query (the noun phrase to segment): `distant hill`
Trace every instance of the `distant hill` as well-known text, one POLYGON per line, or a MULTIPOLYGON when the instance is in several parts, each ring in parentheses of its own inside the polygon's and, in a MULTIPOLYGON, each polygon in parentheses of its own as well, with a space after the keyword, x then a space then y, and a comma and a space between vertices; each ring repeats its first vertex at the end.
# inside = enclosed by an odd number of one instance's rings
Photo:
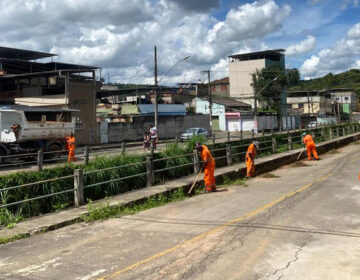
POLYGON ((352 69, 346 72, 338 74, 334 74, 330 73, 324 77, 310 80, 304 80, 300 81, 300 84, 296 86, 289 89, 290 90, 316 90, 336 88, 353 88, 360 97, 360 69, 352 69))

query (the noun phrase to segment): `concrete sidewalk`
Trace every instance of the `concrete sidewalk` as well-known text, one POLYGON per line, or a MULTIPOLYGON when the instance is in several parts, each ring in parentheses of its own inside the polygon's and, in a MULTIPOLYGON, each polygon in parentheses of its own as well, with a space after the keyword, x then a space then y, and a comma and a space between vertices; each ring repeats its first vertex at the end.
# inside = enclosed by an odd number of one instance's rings
MULTIPOLYGON (((51 213, 41 216, 32 218, 14 225, 12 229, 0 228, 0 238, 9 238, 18 235, 28 236, 57 229, 77 222, 80 218, 88 213, 87 205, 76 208, 72 208, 58 212, 51 213)), ((134 202, 141 201, 155 195, 164 193, 181 188, 187 188, 192 184, 195 179, 196 175, 192 175, 174 180, 155 186, 141 189, 116 196, 110 197, 106 200, 111 206, 124 206, 134 202)), ((278 168, 285 165, 295 162, 301 149, 298 149, 257 159, 256 162, 256 175, 262 174, 278 168)), ((332 149, 344 146, 360 139, 360 132, 316 145, 319 155, 332 149)), ((215 174, 217 182, 221 183, 225 177, 240 178, 244 177, 246 172, 245 164, 243 163, 216 169, 215 174)), ((304 158, 306 153, 303 153, 301 158, 304 158)), ((95 203, 105 202, 100 200, 95 203)))

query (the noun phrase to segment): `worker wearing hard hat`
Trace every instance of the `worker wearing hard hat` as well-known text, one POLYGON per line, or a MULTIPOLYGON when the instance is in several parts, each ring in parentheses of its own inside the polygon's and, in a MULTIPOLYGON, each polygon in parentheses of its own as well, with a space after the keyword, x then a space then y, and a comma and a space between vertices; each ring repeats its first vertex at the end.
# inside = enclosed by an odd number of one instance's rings
POLYGON ((215 169, 215 161, 210 152, 207 146, 203 145, 200 143, 196 143, 196 149, 199 151, 201 159, 202 159, 203 163, 201 170, 202 171, 204 171, 204 180, 205 188, 204 192, 216 192, 216 186, 214 173, 215 169))
POLYGON ((311 135, 304 132, 303 134, 302 132, 303 142, 307 149, 308 160, 310 161, 312 158, 312 153, 316 160, 320 160, 319 159, 316 149, 316 146, 312 136, 311 135))
POLYGON ((69 152, 68 158, 68 162, 75 161, 76 161, 75 154, 75 141, 76 141, 75 137, 73 133, 71 133, 66 139, 67 143, 67 147, 69 152))
POLYGON ((245 159, 246 167, 247 167, 246 178, 254 177, 255 175, 255 158, 257 154, 258 144, 258 142, 254 141, 248 147, 245 159))

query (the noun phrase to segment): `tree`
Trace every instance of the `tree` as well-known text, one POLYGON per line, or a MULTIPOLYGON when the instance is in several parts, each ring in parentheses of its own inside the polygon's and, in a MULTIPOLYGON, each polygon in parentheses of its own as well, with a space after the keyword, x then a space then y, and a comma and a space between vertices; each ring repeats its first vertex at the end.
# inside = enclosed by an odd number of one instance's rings
POLYGON ((298 85, 300 81, 300 75, 298 69, 289 69, 285 70, 278 64, 277 64, 261 69, 257 69, 255 73, 252 73, 252 82, 251 84, 254 90, 256 97, 260 104, 261 110, 266 111, 272 111, 281 114, 281 98, 282 94, 287 87, 298 85), (273 80, 276 78, 274 82, 273 80))

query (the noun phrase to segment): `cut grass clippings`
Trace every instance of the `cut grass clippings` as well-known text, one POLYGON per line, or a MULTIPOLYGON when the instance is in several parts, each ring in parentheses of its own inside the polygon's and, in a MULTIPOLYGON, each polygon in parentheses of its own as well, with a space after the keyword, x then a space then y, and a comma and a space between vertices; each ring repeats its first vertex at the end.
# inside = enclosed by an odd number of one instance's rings
POLYGON ((262 174, 261 178, 278 178, 281 176, 278 176, 272 173, 267 173, 263 175, 262 174))
POLYGON ((332 149, 328 151, 327 154, 337 154, 340 152, 336 149, 332 149))
POLYGON ((290 165, 290 167, 295 168, 300 167, 304 167, 309 166, 309 165, 301 161, 297 162, 295 162, 295 163, 290 165))

